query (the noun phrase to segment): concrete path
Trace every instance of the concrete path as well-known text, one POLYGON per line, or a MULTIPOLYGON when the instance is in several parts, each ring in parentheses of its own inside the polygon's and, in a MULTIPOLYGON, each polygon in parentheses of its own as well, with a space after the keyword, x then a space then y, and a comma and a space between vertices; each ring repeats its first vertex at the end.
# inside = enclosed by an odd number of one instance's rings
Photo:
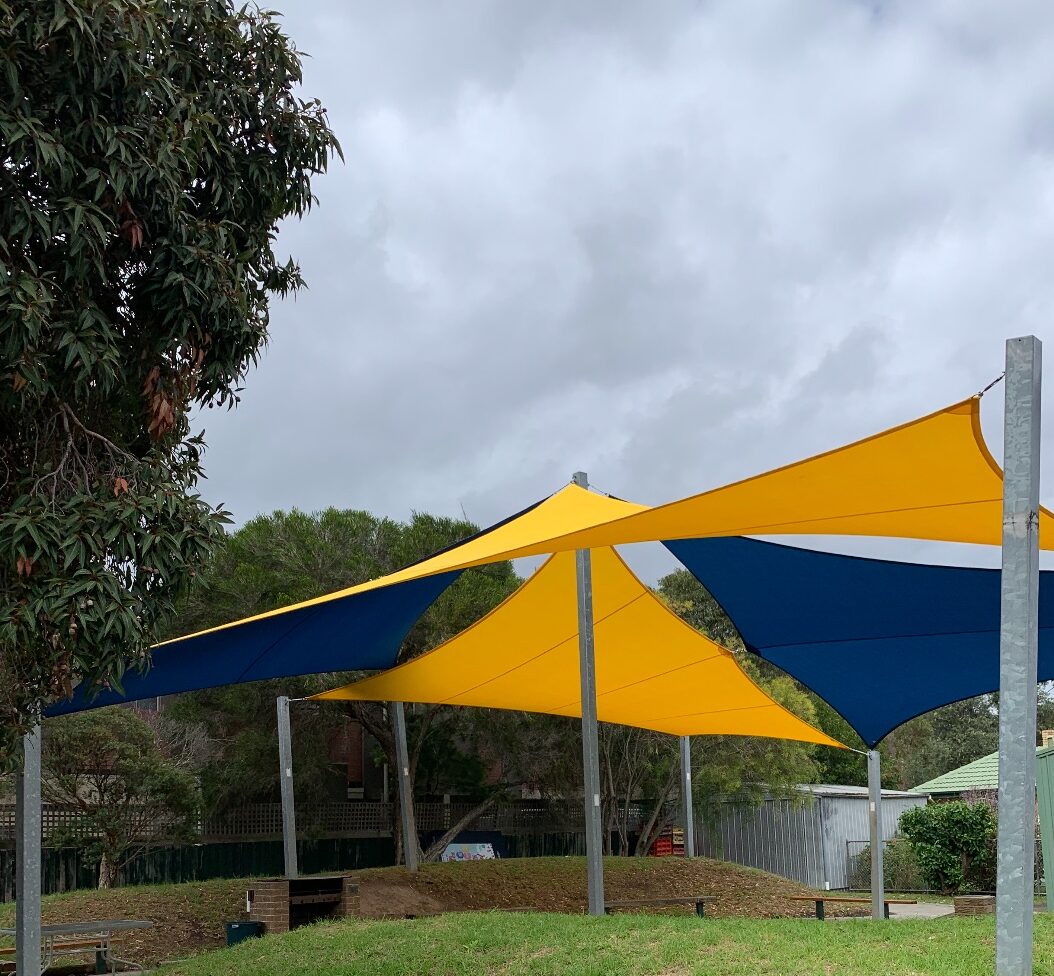
MULTIPOLYGON (((907 919, 933 919, 948 916, 954 914, 954 909, 951 904, 931 903, 926 902, 913 905, 890 905, 890 920, 907 919)), ((841 916, 829 917, 829 921, 871 921, 870 915, 865 916, 841 916)))
POLYGON ((921 902, 914 905, 890 905, 890 919, 929 919, 938 918, 954 914, 954 909, 952 905, 939 903, 921 902))

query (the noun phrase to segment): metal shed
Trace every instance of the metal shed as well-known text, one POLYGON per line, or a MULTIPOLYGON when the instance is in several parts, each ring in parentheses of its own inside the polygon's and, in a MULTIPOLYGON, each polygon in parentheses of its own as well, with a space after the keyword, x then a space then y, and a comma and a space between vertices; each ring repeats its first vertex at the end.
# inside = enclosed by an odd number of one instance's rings
MULTIPOLYGON (((821 890, 843 889, 849 886, 850 861, 868 842, 868 796, 866 787, 823 785, 801 785, 802 798, 767 797, 756 806, 734 797, 720 801, 717 818, 709 823, 697 818, 696 833, 700 854, 760 869, 784 876, 821 890)), ((882 833, 886 840, 899 836, 898 827, 900 817, 906 810, 927 804, 927 796, 915 793, 884 790, 882 796, 882 833)))

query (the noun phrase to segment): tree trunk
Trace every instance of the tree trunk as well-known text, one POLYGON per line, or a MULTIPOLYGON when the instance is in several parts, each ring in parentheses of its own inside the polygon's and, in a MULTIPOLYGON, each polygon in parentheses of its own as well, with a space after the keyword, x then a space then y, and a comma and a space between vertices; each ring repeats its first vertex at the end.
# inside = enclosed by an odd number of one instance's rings
POLYGON ((673 817, 666 811, 667 803, 672 792, 673 786, 676 781, 676 774, 674 774, 665 785, 654 805, 647 823, 643 828, 637 842, 635 856, 642 856, 646 855, 652 843, 665 827, 673 823, 673 817))
POLYGON ((116 860, 112 858, 108 852, 104 851, 100 857, 99 866, 99 880, 98 885, 99 889, 109 889, 115 886, 117 881, 117 874, 118 870, 116 860))
POLYGON ((439 860, 447 845, 453 841, 456 836, 478 819, 482 814, 495 805, 501 795, 500 793, 494 793, 471 809, 439 837, 422 856, 423 863, 433 863, 439 860))

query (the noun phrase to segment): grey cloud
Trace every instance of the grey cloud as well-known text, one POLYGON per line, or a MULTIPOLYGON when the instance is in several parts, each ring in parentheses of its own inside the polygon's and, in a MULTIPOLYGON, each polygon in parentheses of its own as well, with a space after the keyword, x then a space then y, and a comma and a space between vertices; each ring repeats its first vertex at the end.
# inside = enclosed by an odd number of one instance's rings
MULTIPOLYGON (((1004 337, 1049 332, 1054 296, 1049 264, 1054 238, 1051 95, 1054 90, 1054 9, 1042 2, 868 3, 729 0, 695 3, 393 3, 356 5, 314 0, 288 8, 285 28, 309 54, 304 89, 326 103, 348 158, 318 183, 319 209, 283 230, 280 241, 302 264, 311 290, 274 308, 271 345, 237 412, 204 415, 209 443, 207 497, 230 504, 239 520, 276 507, 355 506, 403 518, 413 508, 495 520, 561 486, 578 467, 617 495, 653 503, 698 491, 874 432, 973 393, 1000 371, 1004 337)), ((986 430, 997 447, 998 410, 985 403, 986 430)))

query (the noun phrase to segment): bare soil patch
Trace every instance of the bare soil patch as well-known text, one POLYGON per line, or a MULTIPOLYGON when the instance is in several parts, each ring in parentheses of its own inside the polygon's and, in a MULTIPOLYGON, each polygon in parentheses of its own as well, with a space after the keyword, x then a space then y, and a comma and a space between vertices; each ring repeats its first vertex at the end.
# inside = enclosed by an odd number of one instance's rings
MULTIPOLYGON (((416 878, 401 868, 372 869, 359 872, 363 914, 372 917, 391 917, 399 912, 385 906, 385 899, 397 888, 425 897, 443 911, 471 911, 518 908, 567 913, 585 912, 586 904, 585 864, 583 858, 533 858, 423 865, 416 878), (381 886, 374 895, 374 885, 381 886)), ((725 862, 703 858, 611 858, 605 860, 605 893, 610 900, 704 894, 717 898, 705 911, 714 917, 768 918, 813 916, 811 903, 790 901, 790 896, 810 894, 810 889, 789 879, 725 862)), ((868 906, 831 906, 826 910, 829 917, 866 915, 868 906)), ((686 904, 645 910, 657 914, 694 914, 694 906, 686 904)))

